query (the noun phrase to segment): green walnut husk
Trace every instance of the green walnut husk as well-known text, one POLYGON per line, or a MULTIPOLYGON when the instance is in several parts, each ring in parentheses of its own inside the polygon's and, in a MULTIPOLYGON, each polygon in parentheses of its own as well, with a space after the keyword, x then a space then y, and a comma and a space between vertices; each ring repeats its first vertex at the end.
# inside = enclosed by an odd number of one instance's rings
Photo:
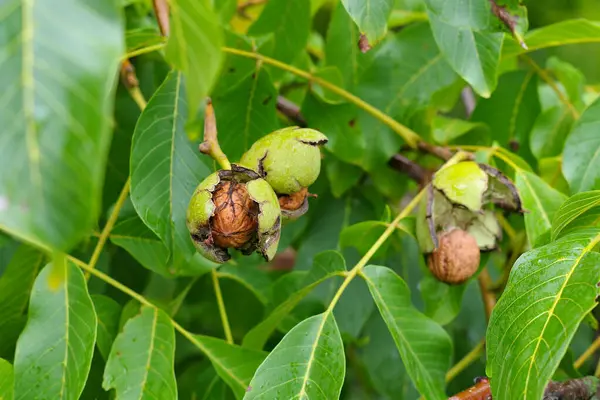
POLYGON ((245 256, 257 251, 268 261, 272 260, 277 250, 281 227, 281 214, 278 199, 270 185, 255 172, 233 163, 231 170, 220 170, 208 176, 196 189, 189 203, 186 222, 192 240, 198 252, 211 261, 223 263, 230 259, 228 248, 239 249, 245 256))
POLYGON ((493 205, 509 212, 523 213, 521 200, 514 184, 498 170, 488 165, 467 161, 444 168, 438 172, 429 186, 427 196, 421 204, 416 230, 417 236, 421 250, 425 253, 431 253, 439 247, 439 236, 458 228, 465 231, 475 239, 480 250, 484 252, 494 250, 502 237, 502 230, 490 206, 493 205))
POLYGON ((240 165, 254 170, 270 184, 280 199, 282 214, 286 219, 294 219, 304 214, 308 209, 308 193, 307 188, 315 182, 319 175, 321 167, 321 155, 319 147, 328 142, 327 137, 320 132, 309 128, 288 127, 273 132, 256 141, 248 151, 241 158, 240 165))

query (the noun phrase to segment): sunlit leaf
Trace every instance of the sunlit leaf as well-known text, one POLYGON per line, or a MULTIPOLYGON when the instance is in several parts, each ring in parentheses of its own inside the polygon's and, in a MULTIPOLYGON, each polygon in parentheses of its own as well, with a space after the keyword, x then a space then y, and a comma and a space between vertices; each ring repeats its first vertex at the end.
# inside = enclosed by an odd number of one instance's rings
POLYGON ((29 307, 27 324, 17 343, 14 365, 15 375, 15 399, 47 398, 58 399, 78 399, 83 389, 90 369, 96 336, 97 319, 92 301, 88 293, 85 279, 81 271, 75 265, 63 259, 44 267, 36 279, 32 290, 29 307))
POLYGON ((92 2, 80 0, 59 0, 51 2, 24 2, 17 0, 7 0, 0 5, 0 24, 4 28, 0 40, 0 90, 1 96, 0 119, 4 127, 0 144, 0 227, 41 246, 65 251, 69 250, 89 232, 98 217, 100 207, 99 203, 111 134, 109 117, 113 102, 112 95, 119 59, 123 51, 122 28, 119 8, 115 1, 92 2))
POLYGON ((452 353, 452 343, 450 337, 437 323, 420 313, 412 304, 410 298, 410 292, 405 282, 389 268, 371 265, 364 268, 361 275, 366 282, 378 308, 391 333, 406 369, 420 393, 428 399, 447 399, 444 391, 446 370, 450 367, 452 353))
POLYGON ((327 251, 319 254, 315 258, 312 266, 303 280, 299 290, 289 296, 275 307, 263 321, 247 333, 243 341, 244 347, 256 349, 262 349, 271 334, 288 314, 293 310, 295 306, 319 284, 331 277, 346 271, 345 261, 340 254, 334 251, 327 251))
POLYGON ((394 4, 394 0, 341 0, 348 13, 357 25, 361 33, 366 36, 370 45, 373 45, 383 38, 387 31, 387 22, 391 11, 394 4))
POLYGON ((175 336, 173 326, 165 312, 159 309, 144 306, 139 314, 126 323, 121 333, 116 337, 107 362, 102 386, 105 390, 114 389, 119 399, 177 399, 177 387, 175 379, 174 368, 175 336))
POLYGON ((96 345, 104 360, 108 360, 111 348, 119 329, 119 322, 121 314, 121 307, 116 301, 109 297, 102 295, 91 295, 98 320, 96 345))
POLYGON ((185 118, 194 118, 201 102, 210 91, 218 74, 223 58, 221 47, 223 43, 223 35, 219 20, 211 6, 212 2, 205 0, 178 0, 169 2, 171 9, 171 30, 166 50, 166 58, 185 75, 187 84, 187 105, 181 105, 186 108, 185 118))
POLYGON ((551 187, 544 181, 536 175, 530 172, 522 170, 518 170, 516 176, 516 186, 522 199, 523 208, 527 211, 525 215, 525 225, 529 242, 533 247, 536 243, 536 240, 545 233, 549 232, 552 227, 552 221, 557 210, 568 197, 551 187))
POLYGON ((342 339, 338 328, 332 313, 328 311, 306 319, 290 330, 267 357, 257 370, 243 399, 272 398, 290 399, 294 398, 335 399, 339 398, 345 374, 345 360, 342 339))
POLYGON ((197 255, 185 223, 187 207, 192 194, 196 187, 210 172, 202 161, 196 145, 189 141, 183 128, 186 121, 185 90, 181 73, 171 72, 152 98, 140 118, 134 133, 131 156, 131 199, 141 219, 165 244, 170 254, 169 272, 173 274, 180 273, 193 257, 197 255))
POLYGON ((137 28, 135 29, 126 30, 125 35, 126 49, 128 53, 134 52, 141 49, 154 46, 158 46, 165 43, 165 39, 156 28, 137 28))
POLYGON ((563 155, 563 172, 568 182, 573 193, 597 189, 600 189, 600 135, 597 133, 600 126, 600 98, 587 108, 576 124, 566 142, 563 155))
POLYGON ((486 373, 490 376, 494 399, 540 399, 547 383, 558 366, 584 316, 597 305, 596 298, 599 292, 597 284, 600 277, 597 268, 600 263, 600 254, 592 251, 594 246, 600 241, 600 230, 590 229, 570 234, 550 244, 530 251, 521 256, 512 268, 506 288, 493 311, 486 336, 487 350, 487 360, 486 373))
POLYGON ((556 239, 565 228, 572 222, 587 211, 597 206, 600 206, 600 190, 595 190, 597 191, 584 192, 576 194, 565 201, 556 212, 552 222, 552 240, 556 239))
POLYGON ((534 51, 545 48, 573 44, 600 42, 600 22, 583 19, 574 19, 559 22, 530 31, 525 35, 524 40, 527 45, 527 49, 523 49, 515 40, 507 39, 503 47, 502 54, 503 58, 517 55, 521 53, 534 51))
POLYGON ((464 2, 451 2, 443 0, 426 0, 431 28, 439 48, 452 68, 471 85, 476 92, 484 98, 488 98, 496 87, 497 81, 497 72, 504 35, 503 33, 491 31, 494 20, 489 0, 471 0, 464 2))
POLYGON ((13 366, 7 361, 3 359, 0 359, 0 400, 13 400, 13 391, 14 375, 13 366))
POLYGON ((261 351, 244 348, 240 346, 234 345, 217 338, 200 335, 193 335, 192 341, 200 348, 204 354, 210 361, 218 374, 229 386, 233 391, 237 398, 241 399, 247 391, 250 381, 256 370, 266 357, 266 353, 261 351))

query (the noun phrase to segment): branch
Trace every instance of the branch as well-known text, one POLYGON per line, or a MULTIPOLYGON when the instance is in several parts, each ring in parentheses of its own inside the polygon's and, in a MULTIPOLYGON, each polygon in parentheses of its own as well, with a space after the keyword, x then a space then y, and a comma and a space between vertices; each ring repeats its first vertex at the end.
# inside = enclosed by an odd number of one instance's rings
POLYGON ((486 266, 481 271, 478 277, 478 281, 484 305, 485 312, 486 316, 486 320, 489 321, 492 311, 496 304, 496 298, 494 294, 491 290, 492 286, 492 281, 486 266))
POLYGON ((420 165, 409 159, 401 154, 396 154, 390 159, 388 163, 392 168, 408 175, 410 178, 423 185, 426 185, 431 179, 432 173, 424 168, 420 165))
POLYGON ((461 92, 461 98, 465 108, 466 118, 470 118, 475 108, 476 103, 475 98, 475 96, 471 87, 470 86, 466 86, 461 92))
MULTIPOLYGON (((600 379, 591 376, 581 378, 568 380, 563 382, 557 382, 551 381, 547 386, 544 392, 543 400, 600 400, 600 379)), ((448 400, 477 400, 481 399, 492 400, 492 395, 488 377, 476 378, 476 384, 468 389, 449 398, 448 400)))
POLYGON ((300 110, 300 107, 291 101, 282 96, 278 96, 276 106, 278 111, 279 111, 285 116, 296 124, 301 127, 307 127, 307 122, 300 110))
POLYGON ((168 37, 170 32, 169 15, 169 6, 167 0, 153 0, 153 4, 154 10, 161 33, 163 36, 168 37))

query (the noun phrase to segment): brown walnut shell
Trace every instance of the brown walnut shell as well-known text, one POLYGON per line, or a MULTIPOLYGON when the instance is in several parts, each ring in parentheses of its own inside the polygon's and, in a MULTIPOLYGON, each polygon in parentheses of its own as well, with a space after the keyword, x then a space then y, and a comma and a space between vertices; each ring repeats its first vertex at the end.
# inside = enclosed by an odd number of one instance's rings
POLYGON ((252 239, 253 234, 257 231, 258 225, 258 205, 250 198, 245 184, 232 181, 221 181, 213 193, 212 199, 215 205, 215 210, 212 220, 212 237, 216 245, 223 248, 241 248, 252 239))
POLYGON ((428 266, 433 275, 439 280, 451 284, 459 284, 464 282, 470 278, 478 269, 480 261, 480 250, 474 237, 465 231, 460 229, 454 229, 438 236, 439 245, 428 257, 428 266))

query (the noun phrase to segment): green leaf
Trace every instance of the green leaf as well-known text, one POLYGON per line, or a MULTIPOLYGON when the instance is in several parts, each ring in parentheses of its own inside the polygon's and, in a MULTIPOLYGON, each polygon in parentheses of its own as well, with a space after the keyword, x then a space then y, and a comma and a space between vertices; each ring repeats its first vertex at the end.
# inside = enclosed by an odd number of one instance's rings
POLYGON ((366 282, 378 308, 392 335, 407 371, 420 393, 428 399, 447 399, 444 390, 446 372, 450 366, 452 355, 452 341, 442 327, 416 310, 410 301, 410 292, 406 283, 390 269, 384 267, 369 265, 362 270, 361 275, 366 282))
POLYGON ((232 161, 239 160, 244 152, 248 150, 253 143, 264 135, 277 129, 278 124, 276 112, 277 92, 272 83, 269 74, 259 63, 255 63, 255 68, 234 87, 229 87, 225 93, 215 93, 213 101, 217 123, 219 142, 222 149, 232 161))
POLYGON ((432 127, 433 131, 432 134, 435 141, 440 144, 446 145, 472 131, 479 131, 476 133, 483 133, 482 130, 487 130, 485 124, 441 116, 435 116, 432 122, 432 127))
POLYGON ((4 27, 0 41, 0 91, 2 95, 0 118, 4 127, 0 148, 0 225, 3 229, 39 246, 63 251, 69 250, 90 231, 99 214, 102 185, 111 135, 110 128, 110 113, 113 103, 112 91, 114 87, 118 63, 123 51, 122 28, 119 8, 115 1, 98 2, 57 0, 51 3, 8 0, 0 4, 0 24, 4 27))
POLYGON ((218 375, 207 359, 202 362, 197 362, 186 368, 183 373, 178 374, 177 378, 178 386, 178 393, 181 399, 223 400, 230 400, 235 399, 232 392, 223 380, 218 375))
MULTIPOLYGON (((259 18, 248 30, 248 34, 255 37, 265 35, 269 35, 273 44, 272 49, 265 54, 279 61, 290 64, 294 62, 299 53, 304 49, 308 40, 310 32, 310 0, 298 0, 294 1, 282 0, 270 0, 266 5, 259 18)), ((271 75, 276 82, 284 74, 279 70, 273 70, 271 75)))
POLYGON ((600 263, 600 254, 591 251, 600 240, 600 229, 590 229, 568 235, 550 244, 530 251, 521 256, 512 268, 506 288, 492 313, 486 337, 488 362, 486 371, 491 380, 494 399, 540 399, 549 380, 559 364, 584 316, 594 308, 599 290, 596 284, 599 279, 597 267, 600 263))
POLYGON ((13 318, 20 317, 26 310, 30 292, 37 274, 45 259, 44 254, 28 245, 22 244, 17 250, 0 278, 0 333, 4 323, 13 318))
POLYGON ((104 360, 108 360, 113 342, 119 331, 119 324, 121 313, 121 307, 116 301, 109 297, 102 295, 91 295, 98 320, 96 345, 104 360))
POLYGON ((169 40, 166 49, 166 59, 185 75, 187 84, 187 111, 184 115, 193 120, 202 101, 210 92, 220 69, 223 58, 221 47, 224 41, 223 34, 218 17, 207 0, 177 0, 169 3, 171 11, 171 27, 169 40))
POLYGON ((547 157, 557 156, 561 154, 565 140, 574 122, 573 117, 569 109, 565 107, 557 106, 546 110, 538 116, 531 132, 530 141, 531 150, 535 157, 539 159, 547 157))
POLYGON ((131 157, 131 199, 139 216, 150 229, 165 243, 170 255, 169 272, 173 274, 181 273, 186 264, 197 254, 191 240, 185 223, 188 204, 192 194, 196 187, 210 172, 200 158, 200 154, 195 145, 189 141, 183 128, 186 120, 185 91, 181 73, 171 72, 149 102, 138 122, 133 139, 131 157))
POLYGON ((140 313, 126 323, 121 333, 116 337, 107 362, 102 385, 105 390, 115 389, 118 399, 177 399, 177 389, 174 371, 175 336, 173 326, 169 318, 164 311, 151 307, 143 306, 140 313))
POLYGON ((367 37, 369 44, 373 46, 383 38, 387 31, 387 22, 394 4, 394 0, 341 0, 348 13, 357 25, 361 33, 367 37))
MULTIPOLYGON (((314 76, 322 80, 330 83, 338 87, 344 87, 344 78, 340 70, 335 66, 326 66, 316 71, 313 75, 314 76)), ((330 104, 340 104, 346 102, 345 98, 326 89, 316 83, 312 83, 311 86, 313 93, 323 101, 330 104)))
POLYGON ((145 27, 127 30, 125 33, 126 51, 129 53, 148 47, 155 46, 165 43, 165 39, 160 33, 157 29, 153 28, 145 27))
POLYGON ((361 53, 358 47, 359 35, 356 26, 346 11, 342 2, 339 2, 334 9, 327 32, 325 44, 325 61, 326 65, 337 67, 342 75, 345 88, 350 90, 354 88, 358 82, 360 74, 367 64, 366 61, 370 55, 361 53))
POLYGON ((566 227, 580 216, 589 210, 597 206, 600 206, 600 190, 595 190, 597 191, 584 192, 576 194, 565 201, 556 212, 552 222, 552 240, 555 240, 566 227))
POLYGON ((217 338, 200 335, 194 335, 191 339, 201 350, 211 362, 217 373, 229 386, 233 391, 237 398, 241 399, 244 395, 256 370, 266 357, 266 353, 261 351, 249 349, 229 343, 217 338))
POLYGON ((469 83, 478 94, 488 99, 496 87, 497 81, 497 73, 504 36, 503 33, 490 31, 495 18, 492 13, 489 1, 485 0, 471 0, 464 2, 450 2, 443 0, 426 0, 431 28, 439 48, 448 62, 457 73, 469 83))
POLYGON ((365 327, 363 334, 368 341, 365 346, 361 347, 359 351, 360 359, 364 364, 367 373, 373 385, 379 393, 385 396, 384 398, 398 400, 418 399, 419 395, 414 387, 403 363, 394 341, 385 323, 379 314, 376 311, 369 320, 365 327))
POLYGON ((82 392, 90 369, 96 337, 97 320, 92 301, 88 293, 85 279, 81 271, 74 264, 58 258, 55 262, 44 267, 36 279, 32 290, 28 314, 28 321, 17 343, 14 365, 15 375, 15 399, 47 398, 58 399, 77 399, 82 392))
POLYGON ((7 361, 3 359, 0 359, 0 400, 13 400, 13 391, 14 375, 13 366, 7 361))
POLYGON ((253 377, 244 399, 248 400, 262 398, 290 399, 295 398, 335 399, 339 398, 345 374, 345 364, 344 349, 341 336, 333 315, 329 310, 321 314, 313 316, 303 321, 288 332, 260 366, 253 377))
POLYGON ((357 185, 359 180, 363 175, 363 170, 354 165, 345 163, 336 159, 331 159, 326 163, 325 168, 329 182, 331 183, 331 191, 334 197, 339 198, 349 190, 357 185))
POLYGON ((515 40, 506 39, 502 53, 502 57, 508 57, 515 56, 522 53, 535 51, 540 49, 571 44, 590 43, 600 42, 600 22, 583 19, 572 19, 545 26, 528 32, 525 36, 524 40, 528 47, 525 51, 515 40))
POLYGON ((530 172, 522 170, 517 170, 516 177, 516 186, 522 199, 523 208, 528 211, 525 215, 525 225, 528 239, 530 244, 535 247, 536 240, 552 228, 552 221, 557 210, 568 197, 551 187, 544 181, 536 175, 530 172))
POLYGON ((112 243, 124 249, 129 253, 143 266, 148 269, 163 275, 169 275, 168 270, 168 265, 169 251, 165 245, 142 221, 136 214, 118 221, 113 228, 109 237, 112 243))
POLYGON ((497 88, 488 99, 479 99, 471 117, 471 121, 482 122, 487 124, 493 134, 493 139, 506 148, 511 142, 519 146, 518 154, 526 158, 529 153, 529 135, 537 116, 540 112, 540 104, 537 91, 537 75, 533 72, 513 71, 500 76, 497 88))
POLYGON ((419 285, 425 304, 425 308, 424 313, 433 320, 441 325, 445 325, 454 320, 461 310, 463 296, 467 286, 466 284, 456 285, 449 285, 435 278, 431 273, 427 273, 423 278, 419 285))
POLYGON ((539 176, 552 187, 563 193, 569 193, 569 186, 562 173, 562 155, 560 156, 540 159, 538 163, 539 176))
POLYGON ((598 130, 600 126, 600 98, 591 105, 585 111, 576 124, 566 142, 563 155, 563 172, 566 179, 570 183, 571 192, 574 193, 597 189, 600 189, 600 135, 598 135, 598 130))
POLYGON ((311 268, 302 282, 299 290, 285 298, 285 300, 278 304, 264 320, 247 333, 243 340, 243 346, 255 349, 262 349, 269 337, 287 315, 294 309, 296 305, 314 289, 319 284, 331 277, 346 271, 346 266, 343 258, 337 251, 326 251, 319 254, 315 257, 311 268))
POLYGON ((250 268, 246 265, 236 265, 226 264, 218 269, 218 273, 219 277, 235 280, 250 290, 257 298, 261 303, 266 304, 270 296, 272 281, 266 273, 256 268, 250 268))
MULTIPOLYGON (((436 93, 452 85, 457 77, 437 48, 428 24, 417 24, 401 30, 398 34, 389 37, 373 51, 373 61, 363 73, 356 91, 361 99, 400 121, 404 122, 418 110, 427 106, 436 93), (391 93, 391 96, 382 96, 381 92, 391 93)), ((364 134, 366 153, 362 165, 369 171, 381 166, 385 166, 390 157, 395 154, 402 142, 401 138, 386 125, 363 111, 360 115, 360 126, 364 134)))

